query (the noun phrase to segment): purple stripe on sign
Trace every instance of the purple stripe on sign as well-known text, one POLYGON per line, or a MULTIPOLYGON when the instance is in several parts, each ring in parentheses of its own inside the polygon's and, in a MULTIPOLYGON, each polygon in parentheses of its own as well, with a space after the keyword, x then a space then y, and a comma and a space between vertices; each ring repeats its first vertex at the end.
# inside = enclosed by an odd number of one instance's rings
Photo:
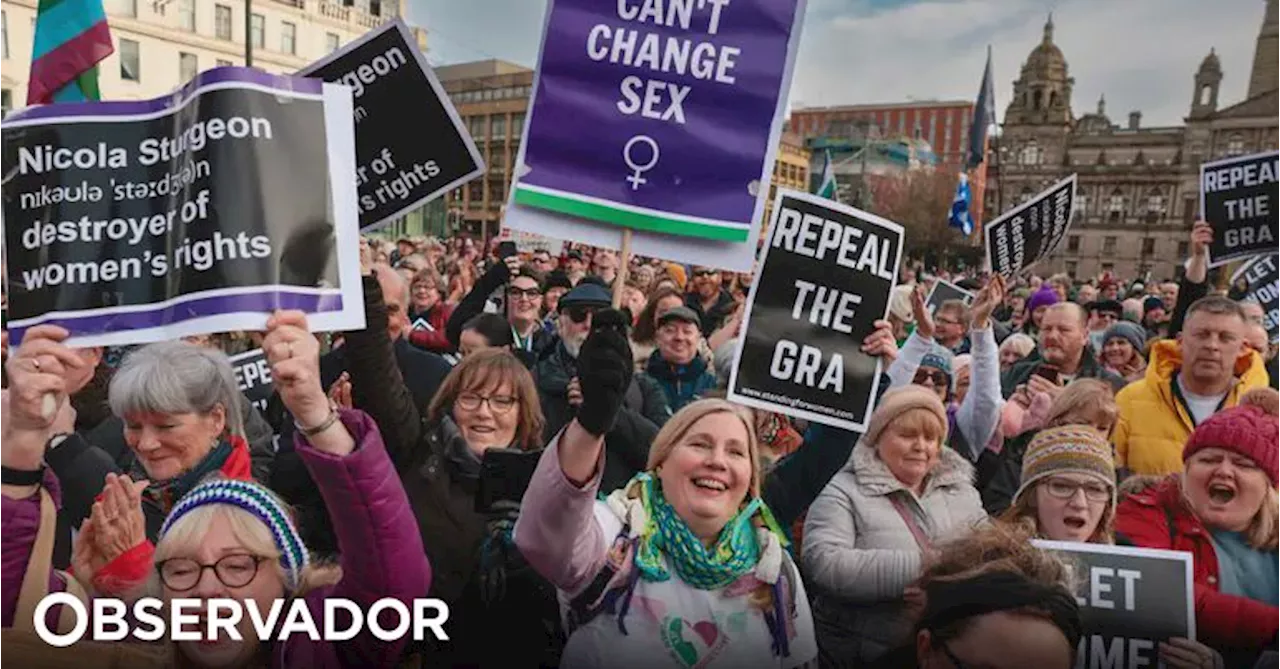
POLYGON ((123 116, 152 113, 177 107, 199 93, 201 87, 225 82, 254 84, 269 87, 284 92, 318 95, 323 91, 323 80, 269 74, 255 69, 238 67, 221 67, 202 72, 176 92, 150 100, 67 103, 29 107, 6 117, 7 124, 33 120, 70 119, 85 116, 123 116))
MULTIPOLYGON (((60 326, 68 330, 72 336, 85 336, 158 327, 180 323, 191 319, 240 312, 267 314, 275 310, 300 310, 307 313, 342 311, 342 295, 337 293, 322 295, 278 290, 260 293, 198 297, 182 303, 144 311, 58 317, 40 323, 60 326)), ((27 327, 9 329, 10 337, 15 345, 20 342, 27 327)))

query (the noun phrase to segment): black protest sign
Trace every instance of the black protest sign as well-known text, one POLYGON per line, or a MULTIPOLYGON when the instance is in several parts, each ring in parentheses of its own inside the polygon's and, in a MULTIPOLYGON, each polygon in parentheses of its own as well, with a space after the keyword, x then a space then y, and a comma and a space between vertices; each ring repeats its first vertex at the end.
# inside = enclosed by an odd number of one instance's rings
POLYGON ((268 402, 274 390, 269 365, 261 348, 246 352, 230 357, 236 381, 241 391, 259 411, 266 411, 268 402))
POLYGON ((1070 225, 1075 198, 1077 177, 1073 174, 1033 197, 1029 200, 984 226, 986 251, 991 271, 1007 278, 1011 278, 1052 254, 1065 238, 1070 225))
POLYGON ((880 380, 880 359, 861 352, 861 342, 874 330, 873 323, 887 315, 889 297, 901 258, 903 229, 896 224, 856 209, 802 192, 779 191, 774 204, 774 220, 746 306, 741 341, 729 383, 730 400, 850 430, 861 430, 869 416, 880 380))
POLYGON ((355 176, 358 185, 361 229, 368 232, 381 226, 483 173, 484 161, 445 92, 403 23, 398 19, 382 25, 329 56, 307 67, 298 74, 348 86, 353 90, 357 166, 355 176))
POLYGON ((355 186, 348 177, 354 165, 350 90, 315 80, 276 76, 245 68, 219 68, 202 73, 175 94, 152 100, 35 107, 9 117, 3 128, 3 195, 11 335, 19 340, 24 329, 44 322, 68 328, 76 346, 134 344, 221 331, 262 328, 273 309, 298 309, 308 312, 312 331, 363 328, 363 297, 360 289, 355 186))
POLYGON ((930 315, 934 314, 939 306, 950 300, 960 300, 967 305, 971 304, 974 298, 974 294, 944 280, 936 279, 926 301, 926 307, 930 315))
POLYGON ((1078 587, 1076 599, 1080 607, 1083 629, 1076 666, 1083 669, 1099 669, 1113 667, 1154 667, 1158 665, 1158 644, 1172 637, 1195 639, 1194 597, 1191 554, 1180 552, 1074 542, 1034 541, 1038 546, 1058 553, 1076 565, 1078 587))
POLYGON ((1231 283, 1235 285, 1240 281, 1246 286, 1242 299, 1255 302, 1261 306, 1264 312, 1263 323, 1267 330, 1271 343, 1280 342, 1280 276, 1277 271, 1280 259, 1275 253, 1266 255, 1256 256, 1238 269, 1232 277, 1231 283))
POLYGON ((1209 250, 1211 267, 1216 267, 1232 260, 1275 251, 1277 244, 1277 197, 1278 187, 1276 179, 1280 152, 1230 158, 1203 164, 1200 172, 1201 218, 1210 223, 1214 231, 1214 238, 1209 250))

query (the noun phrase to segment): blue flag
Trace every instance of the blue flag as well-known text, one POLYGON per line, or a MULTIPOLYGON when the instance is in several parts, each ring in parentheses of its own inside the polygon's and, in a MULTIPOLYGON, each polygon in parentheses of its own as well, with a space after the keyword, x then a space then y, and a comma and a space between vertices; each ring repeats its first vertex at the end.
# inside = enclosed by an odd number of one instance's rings
POLYGON ((993 84, 991 47, 988 46, 987 61, 975 106, 969 136, 969 143, 966 167, 971 169, 984 162, 986 141, 989 127, 996 122, 995 99, 993 84))
POLYGON ((973 233, 973 222, 969 210, 971 199, 970 189, 967 177, 964 173, 960 173, 955 196, 951 208, 948 222, 950 227, 959 228, 966 237, 973 233))

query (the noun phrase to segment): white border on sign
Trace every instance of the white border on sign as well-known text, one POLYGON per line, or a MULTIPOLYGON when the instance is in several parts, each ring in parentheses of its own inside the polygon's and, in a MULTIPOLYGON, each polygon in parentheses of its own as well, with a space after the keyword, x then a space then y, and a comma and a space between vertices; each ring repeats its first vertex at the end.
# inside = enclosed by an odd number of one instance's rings
POLYGON ((1032 544, 1044 549, 1072 553, 1088 553, 1129 556, 1180 562, 1184 565, 1185 586, 1187 597, 1187 606, 1186 613, 1188 624, 1189 639, 1196 640, 1195 597, 1192 556, 1189 552, 1082 542, 1057 541, 1038 539, 1033 539, 1032 544))
MULTIPOLYGON (((1197 184, 1199 188, 1199 196, 1201 196, 1201 206, 1199 206, 1199 220, 1208 220, 1204 215, 1204 172, 1214 169, 1221 165, 1230 165, 1239 162, 1256 160, 1263 156, 1280 156, 1280 151, 1264 151, 1260 153, 1251 153, 1247 156, 1236 156, 1226 157, 1208 162, 1201 162, 1201 171, 1197 184)), ((1238 260, 1242 260, 1253 256, 1249 255, 1227 256, 1218 260, 1213 259, 1213 248, 1211 243, 1208 252, 1208 269, 1214 269, 1238 260)), ((1257 256, 1271 256, 1270 252, 1265 253, 1253 253, 1257 256)), ((1230 279, 1235 280, 1234 276, 1230 279)))
MULTIPOLYGON (((857 423, 802 409, 769 402, 735 393, 737 377, 756 296, 760 283, 758 278, 753 282, 746 302, 740 331, 742 335, 736 348, 728 386, 728 399, 751 407, 797 417, 851 431, 863 432, 875 407, 883 372, 883 360, 877 357, 868 403, 862 419, 857 423)), ((890 293, 896 285, 905 243, 905 230, 901 225, 865 211, 805 192, 786 189, 778 189, 773 202, 769 233, 759 259, 759 270, 764 270, 771 249, 783 198, 788 197, 842 213, 865 222, 896 232, 900 236, 895 263, 895 279, 890 284, 890 293)), ((891 300, 886 300, 885 310, 878 319, 887 319, 891 300)))
POLYGON ((1280 255, 1273 253, 1266 253, 1253 256, 1245 260, 1236 270, 1232 275, 1230 279, 1230 283, 1234 283, 1248 270, 1255 264, 1263 261, 1269 258, 1280 258, 1280 255))
POLYGON ((968 296, 968 303, 971 303, 975 297, 975 293, 964 289, 948 281, 935 277, 934 281, 929 293, 926 297, 924 302, 926 306, 930 303, 939 284, 944 284, 956 291, 968 296))
POLYGON ((1071 182, 1071 210, 1068 214, 1067 225, 1062 236, 1054 246, 1047 250, 1044 256, 1028 264, 1014 275, 1016 276, 1029 270, 1038 262, 1052 256, 1067 237, 1065 232, 1069 231, 1074 221, 1074 212, 1077 201, 1078 173, 1073 173, 1033 196, 1028 200, 990 222, 983 225, 983 242, 986 258, 986 270, 993 271, 994 266, 991 256, 991 247, 989 243, 989 233, 990 229, 1005 222, 1009 219, 1030 207, 1048 193, 1059 188, 1067 182, 1071 182))
POLYGON ((264 349, 256 348, 237 354, 227 357, 233 366, 244 360, 254 356, 265 355, 264 349))
MULTIPOLYGON (((310 73, 347 54, 391 29, 398 30, 408 49, 413 55, 420 69, 426 77, 434 93, 447 113, 455 129, 463 139, 469 154, 477 168, 473 171, 441 187, 410 204, 405 205, 396 212, 362 228, 361 232, 372 232, 388 225, 395 219, 474 179, 486 172, 487 166, 472 137, 463 124, 450 98, 436 76, 406 25, 399 16, 391 21, 371 30, 360 37, 299 71, 296 76, 310 77, 310 73)), ((353 162, 352 175, 356 173, 353 162)))
MULTIPOLYGON (((750 272, 756 261, 756 247, 759 242, 764 205, 767 201, 772 172, 785 119, 786 108, 808 0, 792 0, 796 5, 778 99, 771 127, 747 241, 729 242, 636 230, 632 230, 632 254, 739 272, 750 272)), ((514 201, 516 187, 526 172, 525 157, 528 133, 533 124, 532 114, 540 88, 541 66, 547 31, 556 0, 549 0, 544 15, 533 83, 533 91, 528 104, 529 114, 524 125, 502 226, 555 238, 613 249, 621 249, 624 227, 517 205, 514 201)))
MULTIPOLYGON (((159 307, 210 296, 252 293, 273 290, 322 294, 342 294, 342 310, 307 315, 308 328, 313 332, 358 330, 366 327, 362 284, 358 257, 359 227, 355 180, 348 177, 355 172, 354 127, 352 93, 349 87, 325 83, 322 90, 329 182, 334 220, 334 245, 337 258, 340 289, 274 285, 216 289, 145 304, 63 312, 51 312, 20 321, 12 321, 9 325, 34 325, 62 316, 79 316, 153 310, 159 307)), ((64 343, 74 347, 142 344, 194 335, 235 330, 264 330, 269 314, 254 312, 234 312, 200 317, 155 327, 71 337, 64 343)), ((116 122, 135 120, 131 115, 113 118, 116 122)), ((45 123, 76 122, 71 119, 51 119, 45 123)))

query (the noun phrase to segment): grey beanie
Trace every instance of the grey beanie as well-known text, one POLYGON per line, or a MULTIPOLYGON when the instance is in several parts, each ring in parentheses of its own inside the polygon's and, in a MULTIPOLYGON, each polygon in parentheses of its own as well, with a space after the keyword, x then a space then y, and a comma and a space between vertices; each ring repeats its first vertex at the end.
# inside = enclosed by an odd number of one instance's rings
POLYGON ((1127 321, 1117 321, 1106 330, 1103 339, 1103 345, 1112 338, 1119 337, 1123 338, 1129 342, 1141 356, 1145 349, 1145 331, 1140 325, 1127 321))

